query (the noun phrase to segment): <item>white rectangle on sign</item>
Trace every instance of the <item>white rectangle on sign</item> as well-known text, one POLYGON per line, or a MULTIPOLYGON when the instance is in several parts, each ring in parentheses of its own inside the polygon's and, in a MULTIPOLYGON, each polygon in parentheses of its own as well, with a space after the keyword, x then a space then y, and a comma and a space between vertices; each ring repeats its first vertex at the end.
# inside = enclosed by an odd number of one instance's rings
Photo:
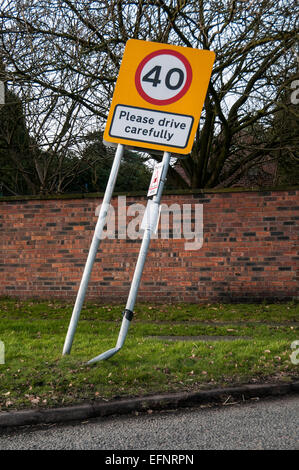
POLYGON ((147 195, 147 197, 157 194, 158 189, 161 177, 163 165, 162 161, 161 163, 156 163, 154 168, 150 184, 149 189, 147 195))
POLYGON ((122 139, 158 144, 163 144, 179 148, 183 148, 187 146, 194 118, 191 116, 178 114, 124 105, 116 105, 109 132, 110 137, 116 137, 122 139))

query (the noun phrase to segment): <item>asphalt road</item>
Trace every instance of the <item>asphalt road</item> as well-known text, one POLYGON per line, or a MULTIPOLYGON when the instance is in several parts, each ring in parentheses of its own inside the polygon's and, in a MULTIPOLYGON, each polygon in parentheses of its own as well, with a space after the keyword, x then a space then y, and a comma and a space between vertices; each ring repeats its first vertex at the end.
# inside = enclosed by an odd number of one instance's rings
POLYGON ((94 419, 89 421, 77 424, 30 427, 26 426, 16 430, 0 431, 0 450, 37 449, 59 450, 70 449, 135 450, 218 450, 222 449, 273 450, 299 450, 298 424, 299 420, 299 396, 289 396, 278 399, 250 400, 244 403, 230 404, 219 406, 156 413, 94 419))

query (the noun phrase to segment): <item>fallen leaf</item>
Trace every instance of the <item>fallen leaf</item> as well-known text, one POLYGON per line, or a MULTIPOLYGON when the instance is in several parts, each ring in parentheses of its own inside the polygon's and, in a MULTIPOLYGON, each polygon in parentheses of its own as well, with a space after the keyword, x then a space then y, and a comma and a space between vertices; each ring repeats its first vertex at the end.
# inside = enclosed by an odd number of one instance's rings
POLYGON ((30 398, 29 399, 32 404, 38 404, 40 400, 40 397, 32 397, 30 398))

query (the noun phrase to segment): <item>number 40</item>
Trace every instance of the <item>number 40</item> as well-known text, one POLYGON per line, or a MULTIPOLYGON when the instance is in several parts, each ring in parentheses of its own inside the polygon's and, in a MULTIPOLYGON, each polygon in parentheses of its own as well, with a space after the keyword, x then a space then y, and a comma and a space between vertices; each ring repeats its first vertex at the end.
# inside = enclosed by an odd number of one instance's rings
MULTIPOLYGON (((179 68, 171 68, 167 73, 165 77, 165 84, 167 88, 171 90, 175 90, 179 89, 182 85, 184 81, 184 72, 179 68), (173 82, 176 78, 176 83, 172 83, 171 84, 171 79, 174 73, 179 75, 175 75, 175 79, 172 80, 173 82)), ((160 78, 162 66, 157 65, 153 67, 150 71, 143 76, 142 81, 152 83, 152 87, 157 87, 161 82, 160 78)))

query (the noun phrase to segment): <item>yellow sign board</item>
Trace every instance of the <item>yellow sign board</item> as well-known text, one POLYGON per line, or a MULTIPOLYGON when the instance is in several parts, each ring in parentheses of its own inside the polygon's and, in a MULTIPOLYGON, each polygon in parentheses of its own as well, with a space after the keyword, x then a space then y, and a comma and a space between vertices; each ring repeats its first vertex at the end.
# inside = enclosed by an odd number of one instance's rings
POLYGON ((132 39, 127 42, 114 92, 111 106, 104 134, 104 141, 148 149, 184 154, 191 151, 200 116, 204 102, 210 78, 215 57, 214 52, 132 39))

